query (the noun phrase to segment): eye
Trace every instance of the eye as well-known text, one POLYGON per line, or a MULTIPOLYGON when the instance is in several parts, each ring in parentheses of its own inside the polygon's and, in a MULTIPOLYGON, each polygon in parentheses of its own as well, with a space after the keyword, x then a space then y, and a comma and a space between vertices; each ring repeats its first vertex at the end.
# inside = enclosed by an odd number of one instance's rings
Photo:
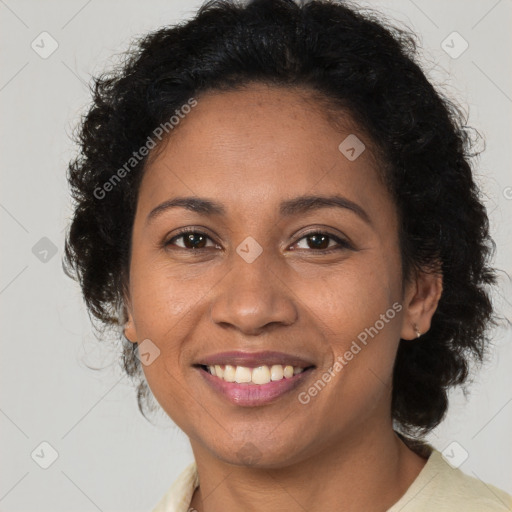
POLYGON ((306 240, 306 248, 314 249, 314 252, 327 253, 331 253, 337 251, 349 249, 349 250, 353 250, 352 246, 349 242, 338 237, 330 233, 318 231, 310 232, 303 236, 295 245, 301 243, 301 240, 306 240), (333 247, 329 245, 332 240, 338 245, 333 247))
MULTIPOLYGON (((324 253, 322 254, 348 249, 353 250, 352 246, 348 241, 344 240, 337 236, 330 233, 318 231, 314 231, 306 234, 297 241, 294 245, 300 244, 302 240, 306 240, 307 247, 304 249, 314 249, 314 252, 324 253), (335 241, 335 247, 330 246, 331 241, 335 241)), ((175 246, 181 249, 197 251, 208 248, 208 241, 213 242, 209 247, 219 247, 207 234, 196 229, 192 228, 184 228, 176 235, 163 244, 165 247, 170 246, 175 246), (175 242, 179 240, 183 241, 181 246, 175 242)), ((305 247, 299 248, 302 250, 305 247)))
MULTIPOLYGON (((185 228, 172 238, 166 242, 165 242, 164 246, 177 245, 173 242, 181 239, 183 244, 182 246, 178 245, 176 246, 182 249, 186 249, 199 250, 208 248, 206 245, 208 240, 213 241, 209 236, 202 232, 192 228, 185 228)), ((215 243, 213 246, 215 247, 215 243)))

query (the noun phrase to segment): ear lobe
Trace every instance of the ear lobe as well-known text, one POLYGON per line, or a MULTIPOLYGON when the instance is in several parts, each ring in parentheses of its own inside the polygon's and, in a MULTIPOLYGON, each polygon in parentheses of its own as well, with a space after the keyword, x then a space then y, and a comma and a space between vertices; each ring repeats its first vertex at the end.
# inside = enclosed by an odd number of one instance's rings
POLYGON ((443 289, 443 278, 441 272, 431 272, 419 271, 413 280, 408 284, 406 288, 404 309, 405 311, 401 335, 401 338, 410 340, 419 337, 417 333, 424 334, 430 329, 431 324, 431 320, 437 308, 443 289))

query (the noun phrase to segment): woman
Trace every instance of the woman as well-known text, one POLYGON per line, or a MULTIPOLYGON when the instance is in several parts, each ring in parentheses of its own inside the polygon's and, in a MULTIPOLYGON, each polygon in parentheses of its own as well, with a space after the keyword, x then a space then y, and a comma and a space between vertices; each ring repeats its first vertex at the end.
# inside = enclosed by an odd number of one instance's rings
POLYGON ((464 383, 472 360, 482 360, 493 318, 488 287, 495 282, 488 219, 470 168, 471 141, 460 110, 432 87, 416 63, 412 36, 336 2, 316 1, 298 5, 290 0, 258 0, 241 5, 226 1, 205 4, 192 21, 146 35, 119 69, 96 80, 93 104, 80 129, 80 156, 70 164, 69 178, 76 207, 66 246, 67 272, 79 280, 90 312, 106 326, 120 326, 124 337, 123 367, 138 383, 139 406, 144 413, 151 393, 170 417, 189 437, 195 459, 163 497, 155 511, 286 510, 406 511, 512 510, 508 494, 463 473, 421 439, 445 417, 449 387, 464 383))

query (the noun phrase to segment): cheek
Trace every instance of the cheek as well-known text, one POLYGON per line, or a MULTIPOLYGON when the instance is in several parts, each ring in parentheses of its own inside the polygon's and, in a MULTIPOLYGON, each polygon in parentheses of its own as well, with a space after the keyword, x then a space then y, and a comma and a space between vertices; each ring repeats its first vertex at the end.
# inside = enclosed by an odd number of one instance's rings
POLYGON ((396 251, 386 258, 379 256, 378 250, 348 261, 329 276, 316 281, 316 286, 296 293, 304 299, 305 310, 314 311, 313 317, 323 335, 329 357, 325 363, 324 372, 336 364, 330 396, 324 395, 327 402, 334 401, 357 409, 371 407, 388 389, 391 384, 393 367, 401 331, 401 291, 400 266, 396 251))
POLYGON ((397 253, 372 250, 364 254, 360 253, 327 274, 316 275, 314 279, 300 279, 296 284, 294 291, 304 304, 307 310, 312 310, 321 330, 334 341, 330 344, 337 353, 346 351, 352 340, 357 339, 358 335, 377 323, 377 329, 382 332, 383 337, 392 337, 399 332, 398 309, 401 309, 401 290, 400 267, 397 253), (381 315, 386 316, 382 321, 381 315), (391 306, 397 304, 393 310, 391 306), (389 255, 383 258, 382 254, 389 255))
POLYGON ((185 278, 185 273, 183 267, 170 265, 161 254, 153 255, 146 251, 141 250, 133 253, 130 271, 130 290, 134 317, 139 335, 152 336, 159 338, 175 324, 187 315, 193 308, 198 299, 200 291, 205 285, 203 280, 185 278))
POLYGON ((130 272, 130 288, 132 311, 137 340, 150 340, 159 356, 150 365, 141 365, 147 380, 155 397, 165 410, 181 411, 188 392, 183 383, 183 369, 181 363, 184 354, 182 350, 189 336, 194 330, 198 299, 201 295, 198 282, 185 280, 160 261, 146 257, 140 252, 134 252, 130 272))
POLYGON ((158 272, 154 275, 148 273, 134 306, 134 317, 138 339, 149 339, 157 347, 158 357, 149 365, 141 365, 151 392, 162 408, 182 430, 189 432, 193 423, 199 421, 196 412, 204 409, 193 405, 191 401, 198 403, 195 392, 187 385, 186 372, 192 370, 182 362, 187 360, 187 341, 193 336, 197 323, 196 315, 198 311, 196 290, 182 286, 179 280, 165 278, 165 274, 158 272))

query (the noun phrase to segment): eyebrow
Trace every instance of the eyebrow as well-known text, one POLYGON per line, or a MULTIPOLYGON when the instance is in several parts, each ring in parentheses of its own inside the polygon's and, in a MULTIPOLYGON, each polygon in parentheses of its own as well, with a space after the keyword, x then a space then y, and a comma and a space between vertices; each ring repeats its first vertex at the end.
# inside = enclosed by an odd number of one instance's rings
MULTIPOLYGON (((299 214, 303 214, 324 208, 339 208, 351 211, 357 215, 368 224, 372 225, 371 219, 365 210, 358 204, 342 196, 336 195, 323 196, 311 195, 307 195, 284 201, 280 205, 280 215, 283 217, 288 217, 299 214)), ((149 223, 164 212, 174 208, 183 208, 201 215, 208 216, 216 215, 221 216, 226 216, 226 209, 222 204, 206 198, 190 197, 178 197, 166 201, 155 207, 147 216, 146 223, 149 223)))

